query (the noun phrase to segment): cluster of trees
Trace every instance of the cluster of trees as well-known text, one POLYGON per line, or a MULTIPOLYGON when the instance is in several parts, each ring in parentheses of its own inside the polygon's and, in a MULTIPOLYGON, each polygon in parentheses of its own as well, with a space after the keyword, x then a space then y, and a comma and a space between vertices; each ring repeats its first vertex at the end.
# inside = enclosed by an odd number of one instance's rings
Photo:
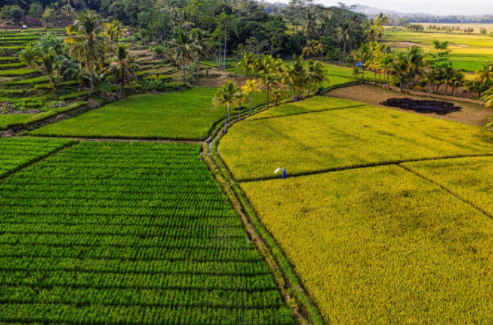
POLYGON ((266 95, 266 103, 268 109, 272 97, 276 106, 283 96, 286 96, 286 101, 300 98, 302 89, 307 89, 307 96, 310 96, 310 91, 318 86, 321 86, 324 81, 329 81, 328 76, 328 72, 324 63, 314 60, 305 60, 303 56, 294 57, 292 64, 287 64, 281 59, 275 59, 268 55, 257 57, 251 52, 244 54, 243 58, 238 64, 244 71, 247 77, 254 76, 258 79, 248 79, 246 83, 243 87, 239 87, 233 80, 227 80, 222 87, 218 89, 212 101, 215 109, 220 106, 225 106, 225 125, 224 132, 227 131, 228 125, 231 121, 231 110, 235 105, 239 110, 241 120, 241 107, 242 103, 249 103, 250 107, 250 115, 252 111, 252 94, 255 92, 261 92, 261 88, 265 89, 266 95))
MULTIPOLYGON (((385 74, 388 88, 390 84, 390 75, 396 80, 401 90, 405 87, 407 92, 411 89, 416 88, 425 91, 429 91, 430 97, 434 93, 438 92, 441 86, 446 85, 442 93, 447 94, 449 86, 452 91, 452 95, 455 96, 458 89, 463 87, 469 98, 471 93, 477 93, 480 98, 482 93, 488 91, 493 94, 493 90, 490 90, 493 85, 493 63, 489 64, 483 64, 483 68, 476 72, 476 76, 474 80, 467 80, 463 71, 454 69, 448 59, 450 52, 447 41, 442 42, 434 41, 434 45, 435 51, 432 55, 431 61, 426 59, 427 54, 418 45, 407 49, 407 51, 395 53, 388 46, 374 42, 367 44, 362 44, 359 49, 355 50, 352 54, 354 59, 363 69, 362 73, 363 75, 366 67, 374 72, 374 83, 376 83, 376 75, 385 74)), ((352 74, 356 75, 361 74, 357 66, 352 74)), ((365 80, 362 75, 362 82, 365 80)))
POLYGON ((406 19, 413 22, 418 23, 449 23, 454 24, 461 23, 465 24, 470 23, 479 23, 477 24, 485 23, 483 24, 489 23, 493 23, 493 15, 480 15, 476 16, 472 15, 463 16, 457 15, 442 16, 424 15, 409 15, 400 18, 402 19, 406 19))
POLYGON ((67 28, 68 37, 63 38, 47 35, 43 37, 33 46, 29 46, 20 52, 20 60, 30 66, 37 66, 46 78, 54 92, 56 99, 58 85, 65 80, 76 80, 82 85, 90 86, 89 98, 95 90, 106 91, 111 90, 111 83, 121 82, 120 96, 126 81, 133 81, 137 79, 136 72, 139 68, 134 57, 129 54, 128 50, 124 45, 118 44, 114 45, 112 39, 116 36, 121 25, 116 21, 110 24, 103 24, 97 12, 85 10, 81 12, 73 24, 67 28))
POLYGON ((39 20, 50 26, 57 27, 60 21, 70 21, 85 8, 97 11, 105 21, 119 20, 122 24, 131 28, 131 42, 139 41, 143 44, 158 43, 162 45, 176 38, 176 29, 180 28, 187 34, 193 29, 203 29, 211 41, 211 51, 224 67, 224 52, 231 55, 235 49, 241 52, 250 51, 264 54, 289 56, 293 53, 300 53, 308 41, 317 40, 323 43, 324 52, 337 51, 344 57, 353 49, 354 44, 377 40, 388 20, 384 14, 369 21, 364 14, 352 12, 352 8, 341 4, 335 7, 326 7, 314 4, 312 0, 290 0, 289 4, 281 6, 268 6, 253 0, 222 1, 218 0, 144 0, 140 1, 126 0, 62 0, 24 1, 8 0, 2 11, 9 12, 8 17, 26 17, 39 20), (11 10, 15 6, 15 15, 11 10))

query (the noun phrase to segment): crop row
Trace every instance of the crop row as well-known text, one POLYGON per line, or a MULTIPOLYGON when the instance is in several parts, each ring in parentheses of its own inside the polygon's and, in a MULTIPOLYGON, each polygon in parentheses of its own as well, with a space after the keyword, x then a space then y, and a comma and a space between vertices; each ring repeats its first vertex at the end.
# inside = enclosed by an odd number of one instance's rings
MULTIPOLYGON (((97 182, 91 182, 91 184, 79 185, 72 185, 68 190, 66 184, 58 184, 50 183, 50 190, 55 192, 74 193, 79 193, 82 195, 101 195, 105 193, 120 194, 130 194, 138 192, 140 194, 147 194, 151 196, 157 194, 170 194, 179 195, 181 199, 186 199, 180 195, 192 195, 203 196, 213 194, 217 194, 217 190, 213 187, 198 186, 193 184, 179 183, 174 186, 169 186, 169 183, 164 187, 161 182, 155 185, 145 184, 145 188, 138 184, 116 185, 111 187, 111 192, 108 192, 108 186, 102 186, 101 181, 97 180, 97 182), (87 185, 92 185, 88 190, 87 185)), ((47 191, 46 183, 33 184, 15 184, 8 183, 1 188, 2 193, 15 193, 19 191, 28 191, 31 193, 37 192, 41 193, 47 191)), ((0 165, 2 161, 0 157, 0 165)))
POLYGON ((252 309, 247 306, 235 309, 219 308, 173 308, 151 307, 145 308, 138 306, 120 306, 116 308, 112 306, 96 305, 75 307, 70 305, 61 305, 39 304, 34 307, 30 304, 5 304, 0 306, 0 321, 17 322, 36 322, 57 323, 64 322, 74 324, 92 324, 96 325, 103 324, 161 324, 165 325, 188 324, 245 324, 268 325, 288 325, 295 324, 290 311, 286 306, 278 309, 252 309))
POLYGON ((228 218, 237 216, 233 210, 221 209, 220 210, 201 207, 189 207, 181 209, 161 209, 157 207, 128 208, 124 207, 117 208, 113 207, 97 207, 93 206, 85 207, 63 206, 44 206, 42 210, 35 206, 2 206, 2 213, 21 215, 30 215, 34 217, 38 215, 70 215, 74 217, 93 216, 116 216, 127 215, 130 217, 140 217, 163 216, 177 217, 196 218, 208 217, 221 218, 221 217, 228 218))
POLYGON ((170 307, 175 308, 179 307, 238 308, 245 306, 258 309, 269 308, 279 308, 283 304, 278 290, 249 292, 238 290, 240 291, 199 290, 125 289, 113 288, 109 289, 85 288, 76 288, 61 286, 50 287, 42 289, 32 286, 0 286, 0 303, 62 304, 83 305, 100 305, 160 307, 170 307))
POLYGON ((236 262, 261 261, 262 257, 255 248, 237 250, 221 248, 213 249, 170 249, 164 250, 159 247, 117 247, 103 246, 99 247, 89 246, 73 246, 67 247, 44 245, 0 245, 0 257, 32 257, 55 258, 103 259, 150 260, 197 261, 226 261, 236 262))
POLYGON ((93 259, 86 259, 82 260, 75 258, 53 259, 49 258, 27 257, 22 258, 0 258, 0 269, 6 271, 24 270, 29 271, 39 271, 44 270, 77 271, 113 273, 176 274, 189 275, 196 274, 223 275, 252 276, 266 274, 270 274, 270 270, 264 262, 245 262, 191 261, 155 260, 144 261, 93 259))
POLYGON ((136 226, 169 227, 167 228, 184 227, 230 227, 241 226, 241 222, 237 216, 229 210, 223 210, 226 214, 222 216, 210 217, 200 216, 196 214, 190 215, 175 216, 170 213, 167 215, 158 215, 151 217, 144 216, 139 217, 124 215, 117 215, 111 216, 83 214, 73 215, 67 215, 61 214, 55 215, 43 213, 35 214, 17 214, 4 211, 0 215, 0 223, 9 224, 46 224, 69 225, 113 225, 136 226))
POLYGON ((242 226, 238 226, 234 227, 230 226, 210 227, 201 226, 197 227, 174 227, 170 228, 149 226, 123 225, 69 225, 41 224, 0 224, 0 234, 14 233, 17 234, 74 234, 72 235, 86 234, 106 236, 106 235, 119 236, 145 236, 147 240, 152 237, 183 238, 215 239, 224 236, 231 238, 245 238, 245 233, 242 226))
POLYGON ((55 286, 62 286, 76 288, 83 288, 112 289, 110 288, 133 289, 190 290, 209 290, 238 291, 266 291, 275 290, 276 287, 273 278, 271 274, 264 274, 251 276, 247 276, 224 274, 194 274, 190 275, 176 274, 165 274, 113 273, 109 272, 105 273, 99 273, 79 271, 37 270, 16 270, 7 272, 0 272, 0 285, 19 286, 29 286, 41 288, 49 288, 55 286))
POLYGON ((209 239, 193 238, 156 237, 130 236, 101 235, 97 236, 90 235, 56 234, 25 234, 5 233, 0 235, 0 244, 35 244, 59 246, 70 246, 74 245, 85 246, 106 246, 125 247, 129 246, 148 247, 160 247, 164 249, 204 248, 213 249, 222 248, 243 249, 248 247, 248 241, 246 235, 242 238, 236 237, 230 237, 226 234, 217 237, 213 240, 209 239))

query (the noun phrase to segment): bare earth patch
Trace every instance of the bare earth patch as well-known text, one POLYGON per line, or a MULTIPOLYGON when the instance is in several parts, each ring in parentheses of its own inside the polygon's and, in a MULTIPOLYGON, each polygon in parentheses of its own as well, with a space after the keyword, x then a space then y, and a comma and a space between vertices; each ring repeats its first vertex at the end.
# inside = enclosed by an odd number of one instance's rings
POLYGON ((423 113, 434 113, 440 115, 445 115, 454 112, 460 111, 462 107, 459 107, 452 103, 444 101, 432 100, 419 100, 408 98, 389 98, 380 104, 384 106, 396 107, 401 108, 405 110, 412 110, 416 112, 423 113))
MULTIPOLYGON (((326 94, 326 96, 353 100, 363 102, 369 105, 386 107, 386 108, 404 111, 414 114, 418 114, 441 119, 468 124, 478 126, 485 126, 490 120, 493 114, 493 110, 478 104, 472 103, 472 101, 467 101, 463 99, 459 101, 447 100, 439 100, 449 102, 461 107, 463 109, 444 115, 438 115, 434 113, 420 113, 410 110, 405 110, 401 108, 385 106, 380 104, 390 98, 409 98, 417 100, 421 100, 425 99, 423 96, 407 95, 398 91, 388 90, 381 87, 370 85, 356 85, 354 86, 346 87, 333 90, 326 94)), ((431 99, 438 100, 435 97, 431 99)))

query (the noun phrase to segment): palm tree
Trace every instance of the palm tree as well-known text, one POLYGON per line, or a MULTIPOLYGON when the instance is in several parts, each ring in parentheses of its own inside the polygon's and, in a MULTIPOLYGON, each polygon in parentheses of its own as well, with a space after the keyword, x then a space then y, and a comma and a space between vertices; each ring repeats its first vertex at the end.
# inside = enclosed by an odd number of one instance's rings
POLYGON ((343 56, 346 57, 346 45, 351 45, 352 41, 351 28, 351 24, 349 21, 345 20, 341 22, 341 23, 336 29, 336 33, 338 40, 343 42, 343 56))
POLYGON ((451 85, 455 74, 455 70, 453 68, 451 64, 443 69, 443 78, 445 85, 445 94, 447 94, 448 90, 448 85, 451 85))
POLYGON ((175 34, 174 39, 168 42, 168 44, 174 53, 174 58, 177 62, 181 61, 183 72, 183 82, 186 82, 186 63, 193 60, 196 54, 200 49, 195 40, 190 33, 186 33, 183 29, 178 29, 175 34))
POLYGON ((320 85, 325 81, 329 81, 325 67, 320 61, 316 61, 310 60, 307 62, 306 71, 307 80, 308 88, 308 92, 307 96, 311 95, 310 94, 310 91, 312 84, 320 84, 320 85))
POLYGON ((95 62, 99 62, 101 68, 104 62, 104 55, 108 47, 106 45, 105 39, 102 35, 103 31, 102 25, 100 23, 100 17, 95 11, 83 11, 77 18, 72 25, 67 28, 69 36, 65 38, 65 43, 71 45, 70 55, 78 58, 78 60, 85 63, 86 68, 90 74, 90 92, 87 97, 87 98, 91 96, 94 90, 94 82, 93 78, 95 62))
POLYGON ((303 49, 302 55, 307 55, 308 57, 312 56, 316 56, 317 54, 322 52, 323 48, 323 44, 321 42, 314 40, 309 40, 307 43, 306 47, 304 48, 303 49))
POLYGON ((212 101, 213 105, 213 110, 218 107, 223 106, 225 107, 225 124, 224 128, 223 133, 227 132, 228 125, 231 120, 231 106, 237 102, 237 94, 240 90, 237 86, 235 82, 231 80, 226 80, 221 88, 217 90, 214 97, 212 101), (228 121, 228 112, 229 113, 229 123, 228 121))
POLYGON ((433 88, 435 84, 435 80, 437 79, 438 75, 437 71, 434 69, 429 69, 427 73, 425 73, 426 79, 428 82, 430 86, 429 96, 432 97, 433 89, 433 88))
POLYGON ((210 50, 212 45, 209 41, 208 33, 206 31, 196 28, 198 29, 193 29, 191 33, 194 40, 195 44, 198 48, 196 52, 197 58, 196 62, 197 64, 197 78, 199 78, 200 68, 200 57, 201 55, 206 56, 208 56, 210 50))
POLYGON ((482 100, 484 103, 485 107, 491 108, 492 106, 493 108, 493 88, 490 88, 488 91, 484 92, 482 97, 479 99, 482 100))
POLYGON ((115 56, 110 59, 110 63, 109 67, 104 70, 105 75, 112 74, 121 78, 121 85, 119 95, 121 98, 122 91, 125 85, 125 80, 128 80, 130 82, 137 79, 136 72, 139 68, 138 64, 136 62, 134 57, 129 55, 128 49, 123 45, 119 45, 115 56))
POLYGON ((399 78, 400 89, 403 93, 402 82, 406 76, 406 72, 408 71, 408 64, 407 55, 403 52, 399 52, 393 61, 389 70, 390 74, 394 76, 399 78))
POLYGON ((245 71, 245 76, 248 77, 250 73, 251 70, 254 69, 255 63, 255 59, 253 53, 254 52, 246 52, 241 60, 238 64, 238 66, 243 68, 245 71))
POLYGON ((359 49, 358 49, 352 53, 353 57, 353 58, 357 63, 361 63, 362 71, 362 77, 361 82, 364 83, 364 74, 365 68, 368 64, 370 59, 370 55, 371 53, 368 44, 363 44, 361 45, 359 49))
POLYGON ((279 99, 280 99, 283 94, 283 93, 280 88, 278 88, 274 90, 272 94, 274 102, 275 102, 275 106, 279 105, 278 104, 279 99))
POLYGON ((452 88, 453 96, 455 96, 456 92, 457 89, 463 86, 466 80, 465 78, 465 74, 461 71, 459 70, 455 70, 454 73, 453 77, 450 83, 450 84, 452 88))
POLYGON ((493 76, 493 63, 483 63, 482 66, 482 68, 476 71, 476 77, 482 84, 487 80, 485 79, 492 78, 493 76))
POLYGON ((475 82, 471 80, 466 80, 464 84, 465 90, 466 91, 468 95, 467 97, 468 99, 470 98, 470 94, 475 91, 476 86, 475 82))
POLYGON ((266 89, 267 101, 266 106, 267 104, 266 109, 269 109, 269 97, 271 92, 273 91, 274 87, 278 85, 279 84, 278 82, 272 74, 267 74, 263 83, 266 89))
POLYGON ((117 46, 118 44, 118 39, 125 34, 125 29, 122 23, 118 20, 114 20, 110 23, 105 24, 105 29, 104 34, 110 41, 111 45, 113 45, 113 41, 117 40, 116 41, 117 46))
POLYGON ((38 58, 35 62, 35 64, 41 72, 47 79, 50 84, 50 86, 54 91, 54 95, 57 100, 58 96, 56 92, 58 83, 62 80, 57 69, 58 64, 57 57, 53 51, 51 51, 38 58))
POLYGON ((249 115, 253 114, 252 113, 252 94, 255 92, 261 92, 260 85, 261 87, 261 83, 255 79, 251 79, 247 80, 245 85, 240 88, 243 90, 243 94, 249 98, 249 115))
POLYGON ((417 46, 413 46, 407 53, 407 82, 407 93, 409 93, 409 88, 411 81, 414 81, 415 76, 421 76, 424 72, 424 68, 429 64, 425 59, 426 54, 424 52, 421 48, 417 46))

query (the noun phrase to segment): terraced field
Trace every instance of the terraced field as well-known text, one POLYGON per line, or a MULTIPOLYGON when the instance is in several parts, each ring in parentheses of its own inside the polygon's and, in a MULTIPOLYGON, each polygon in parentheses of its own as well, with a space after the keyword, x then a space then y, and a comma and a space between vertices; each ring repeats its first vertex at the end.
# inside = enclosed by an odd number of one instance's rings
POLYGON ((77 324, 83 323, 170 324, 295 324, 290 311, 284 304, 267 264, 247 236, 240 219, 200 158, 200 146, 183 144, 83 142, 55 155, 4 180, 0 185, 0 284, 0 322, 37 322, 77 324))

